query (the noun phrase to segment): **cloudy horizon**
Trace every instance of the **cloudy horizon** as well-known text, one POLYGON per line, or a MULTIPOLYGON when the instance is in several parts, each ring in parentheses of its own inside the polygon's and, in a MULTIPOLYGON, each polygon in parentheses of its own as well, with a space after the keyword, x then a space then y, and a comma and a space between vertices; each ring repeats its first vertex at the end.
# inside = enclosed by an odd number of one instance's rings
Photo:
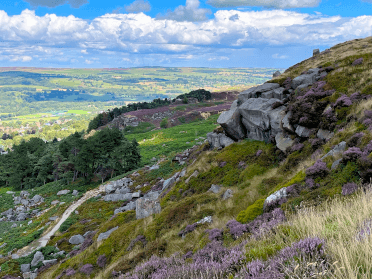
POLYGON ((323 50, 341 42, 372 35, 372 16, 367 14, 372 10, 372 0, 339 1, 331 0, 186 0, 167 3, 158 0, 114 1, 107 0, 104 5, 97 0, 25 0, 17 2, 0 4, 0 66, 43 67, 104 68, 153 66, 176 67, 269 67, 286 68, 311 56, 314 48, 323 50))

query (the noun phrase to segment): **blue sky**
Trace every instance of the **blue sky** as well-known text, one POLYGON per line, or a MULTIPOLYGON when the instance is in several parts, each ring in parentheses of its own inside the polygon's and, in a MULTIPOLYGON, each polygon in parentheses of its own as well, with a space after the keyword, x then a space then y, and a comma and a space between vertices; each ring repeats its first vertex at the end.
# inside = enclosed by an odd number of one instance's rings
POLYGON ((372 36, 372 0, 199 0, 176 0, 172 1, 150 0, 132 0, 128 1, 106 0, 1 0, 0 5, 0 66, 93 68, 157 66, 202 67, 275 67, 286 68, 311 56, 314 47, 323 50, 343 41, 372 36))

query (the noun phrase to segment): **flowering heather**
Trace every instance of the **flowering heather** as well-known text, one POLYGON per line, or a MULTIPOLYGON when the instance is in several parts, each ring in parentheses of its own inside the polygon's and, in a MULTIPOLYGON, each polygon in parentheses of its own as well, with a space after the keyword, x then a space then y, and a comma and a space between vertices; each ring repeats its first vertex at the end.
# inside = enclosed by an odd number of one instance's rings
POLYGON ((75 275, 76 271, 74 269, 70 268, 66 270, 65 270, 59 275, 55 278, 58 279, 62 278, 65 274, 65 276, 71 276, 75 275))
POLYGON ((93 265, 91 264, 86 264, 82 266, 79 270, 80 272, 84 274, 89 275, 93 272, 93 265))
POLYGON ((287 198, 285 197, 281 197, 283 198, 273 200, 265 205, 264 211, 267 212, 273 211, 274 209, 279 207, 283 204, 287 202, 287 198))
POLYGON ((365 110, 364 113, 365 117, 370 118, 372 118, 372 110, 365 110))
POLYGON ((178 234, 180 237, 184 237, 187 234, 194 231, 197 227, 197 223, 195 223, 191 225, 187 225, 185 229, 179 232, 178 234))
POLYGON ((212 241, 219 241, 223 240, 223 230, 215 228, 214 229, 206 230, 206 231, 209 235, 209 240, 212 241))
POLYGON ((353 161, 354 162, 360 157, 363 155, 363 154, 360 148, 356 147, 351 147, 343 153, 343 162, 353 161))
POLYGON ((372 119, 368 118, 364 120, 363 123, 364 125, 369 126, 372 124, 372 119))
POLYGON ((355 66, 363 64, 364 59, 363 58, 359 58, 355 60, 352 64, 352 66, 355 66))
POLYGON ((316 187, 316 183, 315 185, 314 179, 310 178, 307 178, 305 181, 306 186, 311 189, 315 189, 316 187))
POLYGON ((278 208, 277 208, 272 211, 273 212, 265 213, 259 216, 253 221, 247 224, 246 225, 248 229, 248 230, 252 235, 254 237, 259 237, 266 233, 270 231, 278 225, 286 221, 286 218, 284 213, 282 209, 278 208))
POLYGON ((299 185, 297 184, 293 184, 291 185, 286 188, 287 194, 289 196, 296 196, 298 195, 300 191, 299 190, 299 185))
POLYGON ((368 156, 372 151, 372 141, 371 141, 364 147, 363 151, 363 155, 368 156))
POLYGON ((358 185, 357 184, 353 182, 349 182, 349 183, 344 184, 342 188, 342 195, 346 196, 347 195, 353 194, 358 188, 358 185))
POLYGON ((243 235, 244 233, 248 232, 248 228, 246 224, 242 224, 239 222, 235 220, 231 220, 227 222, 226 226, 229 230, 231 235, 232 235, 234 239, 236 239, 243 235))
POLYGON ((250 262, 241 269, 237 278, 256 278, 260 279, 269 278, 288 278, 288 273, 295 274, 299 264, 305 263, 302 268, 296 272, 302 272, 302 275, 295 278, 313 278, 320 271, 328 270, 329 264, 324 252, 324 241, 318 238, 308 238, 295 243, 290 247, 283 248, 276 256, 266 261, 257 260, 250 262), (317 263, 316 267, 321 270, 313 270, 312 265, 307 265, 306 262, 315 262, 317 263))
POLYGON ((263 151, 262 150, 258 150, 256 154, 256 157, 259 157, 262 153, 263 151))
POLYGON ((306 170, 306 175, 311 178, 322 177, 326 176, 329 172, 329 170, 327 167, 326 163, 320 160, 318 160, 315 164, 307 169, 306 170))
POLYGON ((352 136, 350 138, 347 142, 347 146, 350 147, 352 147, 357 145, 361 142, 359 141, 366 135, 362 132, 358 132, 360 133, 356 133, 352 136))
MULTIPOLYGON (((295 145, 291 147, 291 152, 299 151, 299 150, 303 149, 304 145, 305 144, 300 143, 299 144, 295 144, 295 145)), ((301 118, 300 121, 301 123, 301 118)))
POLYGON ((184 255, 182 257, 183 260, 190 258, 194 257, 193 256, 193 252, 191 251, 189 251, 184 255))
POLYGON ((142 245, 142 247, 146 246, 147 242, 146 237, 142 235, 138 235, 135 239, 131 241, 127 249, 127 251, 131 251, 134 247, 136 243, 140 242, 142 245))
POLYGON ((357 234, 356 239, 360 241, 364 240, 366 238, 371 235, 372 229, 372 220, 365 220, 358 233, 357 234))
POLYGON ((350 100, 353 102, 359 101, 359 100, 363 99, 364 96, 359 93, 361 92, 357 92, 353 93, 350 97, 350 100))
POLYGON ((338 98, 334 105, 334 107, 347 107, 352 105, 352 102, 350 98, 346 95, 342 95, 342 96, 338 98))
POLYGON ((97 259, 96 263, 98 267, 103 268, 106 266, 107 262, 107 260, 106 255, 102 254, 104 255, 100 255, 97 259))

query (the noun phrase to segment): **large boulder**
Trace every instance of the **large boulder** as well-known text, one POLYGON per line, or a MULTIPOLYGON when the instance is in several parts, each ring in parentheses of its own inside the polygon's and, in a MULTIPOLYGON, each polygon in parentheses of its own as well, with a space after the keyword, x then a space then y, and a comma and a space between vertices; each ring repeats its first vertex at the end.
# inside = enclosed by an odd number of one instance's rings
POLYGON ((291 85, 292 89, 295 89, 299 87, 300 86, 302 86, 302 88, 306 87, 312 84, 316 81, 316 77, 319 72, 319 69, 315 68, 316 69, 311 69, 305 74, 299 76, 293 79, 291 85))
POLYGON ((161 211, 161 207, 159 202, 151 200, 145 198, 141 198, 137 200, 136 201, 136 218, 138 219, 142 219, 154 214, 160 213, 161 211))
POLYGON ((231 138, 235 140, 243 139, 245 137, 245 133, 244 128, 241 122, 241 116, 238 108, 236 107, 234 108, 233 108, 228 111, 222 112, 217 121, 225 131, 227 135, 231 138))
POLYGON ((30 272, 30 269, 31 265, 29 264, 21 264, 21 272, 23 273, 30 272))
POLYGON ((287 188, 285 187, 279 190, 267 197, 265 201, 264 202, 264 212, 266 209, 267 205, 275 202, 283 198, 286 198, 287 196, 287 188))
POLYGON ((35 204, 44 202, 44 198, 43 197, 39 195, 35 195, 32 199, 35 203, 35 204))
POLYGON ((260 98, 262 94, 262 93, 266 92, 271 91, 280 87, 280 85, 276 83, 266 83, 259 86, 251 88, 240 93, 238 97, 238 103, 242 104, 243 103, 249 99, 252 98, 260 98))
POLYGON ((306 138, 310 136, 311 134, 311 130, 305 127, 298 125, 295 131, 295 132, 298 136, 306 138))
POLYGON ((271 135, 275 136, 280 130, 280 124, 282 116, 281 116, 284 111, 285 107, 282 106, 273 110, 272 107, 273 104, 279 101, 278 99, 273 99, 253 98, 248 100, 239 107, 240 114, 242 115, 242 121, 247 131, 247 138, 262 141, 269 142, 271 135), (272 130, 271 128, 275 128, 272 130))
POLYGON ((16 220, 19 221, 25 221, 28 217, 29 216, 25 213, 20 213, 19 215, 18 213, 16 220))
POLYGON ((295 131, 293 127, 290 123, 289 120, 292 116, 292 112, 290 111, 283 117, 282 121, 282 125, 283 129, 287 130, 288 131, 293 132, 295 131))

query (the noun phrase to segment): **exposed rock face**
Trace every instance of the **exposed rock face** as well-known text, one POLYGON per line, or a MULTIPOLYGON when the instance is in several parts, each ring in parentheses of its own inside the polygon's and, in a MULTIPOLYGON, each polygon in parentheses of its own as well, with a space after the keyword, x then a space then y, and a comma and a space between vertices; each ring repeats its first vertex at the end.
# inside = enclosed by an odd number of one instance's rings
POLYGON ((22 264, 21 267, 21 272, 23 273, 30 272, 30 269, 31 265, 29 264, 22 264))
POLYGON ((313 52, 313 56, 316 56, 320 54, 320 50, 318 49, 314 49, 313 52))
POLYGON ((247 138, 262 141, 269 142, 271 136, 274 136, 281 131, 280 128, 280 123, 282 119, 279 118, 286 107, 282 106, 273 110, 272 107, 273 104, 279 101, 278 99, 273 99, 253 98, 248 100, 238 108, 242 116, 242 121, 247 130, 247 138))
POLYGON ((316 80, 316 77, 319 72, 319 69, 315 68, 316 69, 311 69, 305 74, 299 76, 293 79, 292 82, 291 86, 294 90, 300 86, 304 87, 303 88, 313 84, 316 80))
POLYGON ((277 71, 273 73, 273 78, 277 77, 281 75, 280 71, 277 71))
POLYGON ((228 146, 234 143, 234 140, 233 140, 225 135, 226 134, 219 133, 219 134, 212 132, 207 134, 207 139, 211 147, 211 149, 218 148, 223 148, 228 146))
POLYGON ((287 197, 287 188, 285 187, 277 191, 273 194, 272 194, 268 197, 266 199, 264 203, 264 211, 268 204, 269 204, 276 201, 287 197))
POLYGON ((324 140, 328 140, 332 138, 334 134, 335 133, 326 130, 320 129, 319 128, 317 135, 317 137, 324 140))
POLYGON ((122 201, 131 200, 132 198, 132 194, 130 193, 126 193, 128 194, 109 194, 105 196, 104 197, 104 201, 122 201))
POLYGON ((221 187, 218 185, 212 184, 211 188, 209 190, 207 190, 216 194, 220 192, 221 191, 221 187))
POLYGON ((275 137, 276 145, 281 151, 286 152, 288 148, 292 146, 294 142, 290 137, 286 137, 283 133, 278 133, 275 137))
POLYGON ((251 88, 240 93, 238 99, 238 103, 243 103, 249 99, 252 98, 257 98, 261 97, 262 93, 270 91, 276 89, 280 87, 279 84, 275 83, 265 83, 265 84, 255 87, 251 88))
POLYGON ((233 191, 231 189, 227 189, 229 190, 226 190, 222 197, 222 200, 226 200, 232 197, 233 197, 233 191))
POLYGON ((228 111, 222 112, 217 121, 224 129, 227 135, 231 138, 235 140, 243 139, 245 136, 245 130, 241 122, 241 116, 238 107, 231 109, 228 111))
POLYGON ((305 127, 298 125, 295 131, 298 136, 306 138, 310 136, 311 134, 311 130, 305 127))
POLYGON ((334 148, 321 158, 321 160, 330 156, 335 156, 340 155, 345 151, 346 147, 346 142, 344 141, 340 143, 334 147, 334 148))
POLYGON ((147 217, 153 214, 160 213, 161 211, 161 207, 159 202, 151 200, 144 198, 139 198, 141 199, 136 200, 136 218, 138 219, 142 219, 147 217))

